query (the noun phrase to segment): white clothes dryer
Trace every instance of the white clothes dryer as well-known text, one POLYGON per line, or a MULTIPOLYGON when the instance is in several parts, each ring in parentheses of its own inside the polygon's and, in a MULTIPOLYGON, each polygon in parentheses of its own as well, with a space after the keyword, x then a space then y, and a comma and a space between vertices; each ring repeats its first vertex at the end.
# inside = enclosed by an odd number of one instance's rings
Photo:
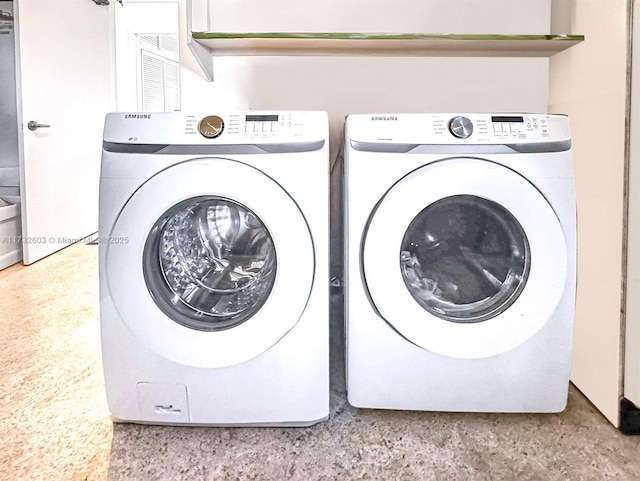
POLYGON ((502 412, 557 412, 563 410, 567 400, 576 286, 576 213, 570 132, 567 117, 558 115, 424 114, 349 115, 346 122, 345 169, 345 280, 347 389, 349 402, 356 407, 416 410, 502 412))
POLYGON ((309 425, 329 417, 329 189, 328 120, 326 112, 265 112, 249 111, 215 115, 195 115, 184 113, 113 113, 106 116, 100 184, 99 245, 100 297, 103 362, 108 405, 115 421, 167 424, 223 425, 309 425))

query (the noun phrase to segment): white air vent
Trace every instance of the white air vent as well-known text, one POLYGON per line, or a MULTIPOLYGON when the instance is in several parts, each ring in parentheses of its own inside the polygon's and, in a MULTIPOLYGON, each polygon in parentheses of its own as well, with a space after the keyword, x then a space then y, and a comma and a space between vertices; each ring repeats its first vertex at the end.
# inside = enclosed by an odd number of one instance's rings
POLYGON ((178 46, 177 35, 169 35, 137 34, 139 57, 139 73, 138 108, 143 111, 171 111, 180 110, 180 82, 178 56, 178 46))
POLYGON ((163 34, 159 35, 149 34, 137 34, 138 41, 142 46, 142 48, 151 47, 152 50, 170 58, 177 60, 179 49, 178 39, 176 34, 163 34))
POLYGON ((178 64, 167 60, 163 65, 164 67, 164 93, 165 111, 173 111, 180 110, 180 89, 179 66, 178 64))
POLYGON ((142 51, 141 63, 142 83, 142 111, 164 111, 164 78, 163 59, 155 56, 145 51, 142 51))
POLYGON ((140 35, 137 35, 139 41, 144 44, 150 45, 156 48, 157 50, 159 41, 158 40, 158 35, 157 35, 138 34, 140 35))
POLYGON ((173 53, 177 56, 179 52, 179 48, 178 39, 176 35, 159 35, 159 42, 158 46, 161 51, 165 51, 173 53))

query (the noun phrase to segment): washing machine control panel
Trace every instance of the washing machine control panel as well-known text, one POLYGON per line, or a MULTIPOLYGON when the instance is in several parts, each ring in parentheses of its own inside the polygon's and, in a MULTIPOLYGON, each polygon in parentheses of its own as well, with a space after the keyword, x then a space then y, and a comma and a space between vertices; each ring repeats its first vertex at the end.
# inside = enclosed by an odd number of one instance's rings
POLYGON ((328 117, 325 111, 267 111, 247 110, 228 113, 215 111, 195 113, 179 112, 114 112, 106 115, 103 141, 109 148, 128 153, 124 145, 144 145, 143 150, 153 150, 157 146, 168 145, 209 146, 222 145, 226 146, 243 145, 259 146, 265 144, 271 145, 274 151, 290 143, 295 143, 297 148, 302 148, 308 144, 312 146, 324 145, 328 137, 328 117))
POLYGON ((220 138, 220 142, 257 142, 275 140, 286 140, 304 137, 309 120, 305 114, 300 112, 284 112, 276 113, 254 112, 249 111, 240 113, 227 115, 207 115, 203 116, 187 115, 185 119, 184 133, 188 135, 199 134, 205 139, 211 140, 220 138))
POLYGON ((275 132, 280 128, 281 116, 276 114, 268 114, 264 115, 258 114, 253 114, 249 115, 245 115, 244 122, 244 132, 248 134, 256 134, 260 135, 265 134, 269 134, 275 132))

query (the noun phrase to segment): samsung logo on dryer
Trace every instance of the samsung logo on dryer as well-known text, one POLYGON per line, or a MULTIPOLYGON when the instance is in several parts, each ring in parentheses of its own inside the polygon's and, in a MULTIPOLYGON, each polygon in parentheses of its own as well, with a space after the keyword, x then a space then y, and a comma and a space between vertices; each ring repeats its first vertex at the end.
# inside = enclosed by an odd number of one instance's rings
POLYGON ((124 117, 126 119, 149 119, 151 118, 151 114, 125 114, 124 117))
POLYGON ((371 116, 371 120, 374 121, 397 121, 399 117, 395 116, 371 116))

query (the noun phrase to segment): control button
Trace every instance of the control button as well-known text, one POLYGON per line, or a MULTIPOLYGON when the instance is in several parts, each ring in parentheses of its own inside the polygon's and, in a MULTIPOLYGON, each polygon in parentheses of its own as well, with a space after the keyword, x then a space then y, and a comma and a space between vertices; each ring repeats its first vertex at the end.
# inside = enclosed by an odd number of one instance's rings
POLYGON ((222 133, 224 129, 224 123, 222 119, 218 116, 213 115, 205 117, 199 122, 198 126, 198 130, 202 136, 211 139, 218 137, 222 133))
POLYGON ((461 139, 465 139, 469 137, 473 132, 473 125, 470 119, 466 117, 462 116, 456 116, 449 121, 449 130, 453 136, 461 139))

